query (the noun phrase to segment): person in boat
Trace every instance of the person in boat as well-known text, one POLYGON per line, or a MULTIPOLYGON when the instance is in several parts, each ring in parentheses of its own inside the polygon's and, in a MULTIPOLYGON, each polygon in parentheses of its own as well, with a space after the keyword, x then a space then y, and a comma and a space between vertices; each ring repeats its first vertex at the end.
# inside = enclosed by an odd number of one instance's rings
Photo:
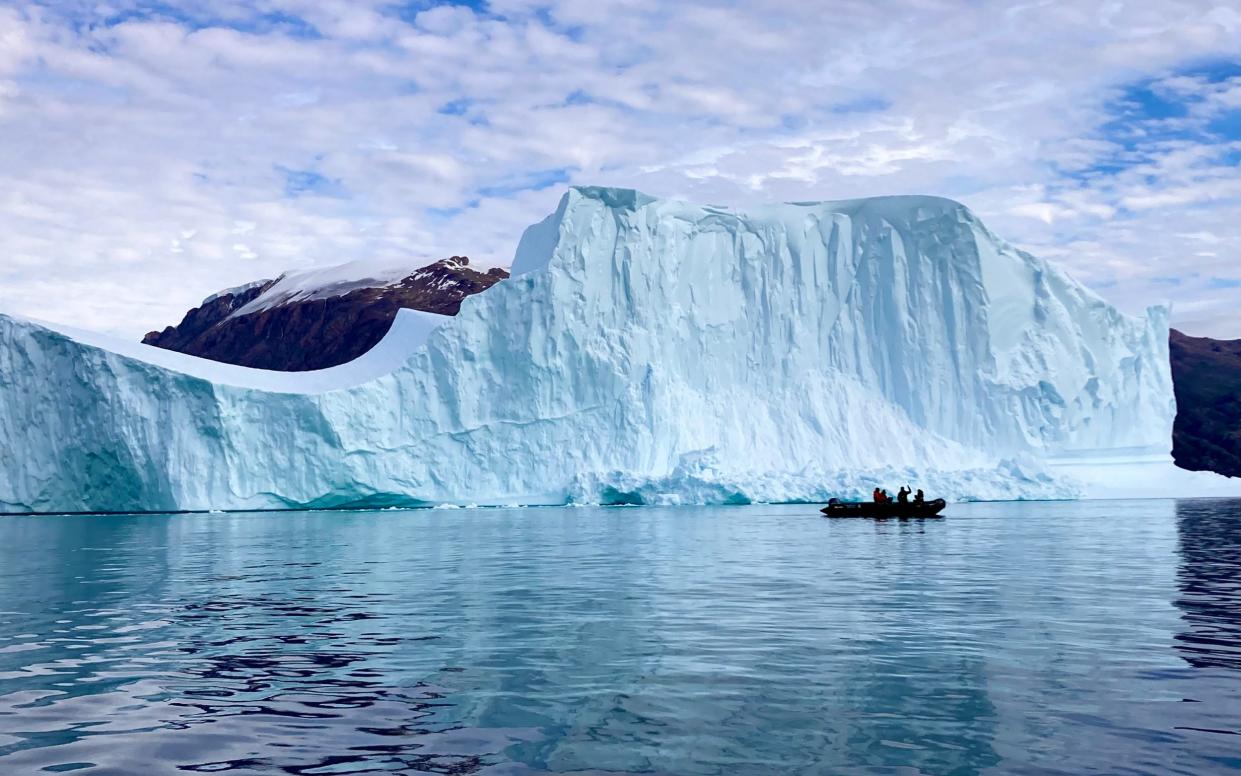
POLYGON ((890 500, 886 492, 880 488, 876 487, 873 492, 873 499, 876 504, 884 504, 889 502, 890 500))
POLYGON ((920 506, 924 504, 925 500, 924 493, 922 489, 918 489, 914 495, 914 504, 920 506))
POLYGON ((901 504, 909 504, 909 497, 912 492, 907 486, 902 486, 898 492, 897 501, 901 504))

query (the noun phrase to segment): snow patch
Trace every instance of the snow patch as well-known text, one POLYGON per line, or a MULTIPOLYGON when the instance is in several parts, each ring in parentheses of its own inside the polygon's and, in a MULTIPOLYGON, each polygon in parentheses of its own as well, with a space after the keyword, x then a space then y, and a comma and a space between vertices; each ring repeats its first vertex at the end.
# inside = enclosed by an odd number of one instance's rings
POLYGON ((263 294, 232 313, 229 317, 240 317, 287 304, 316 299, 323 299, 344 295, 356 290, 366 288, 381 288, 399 284, 402 280, 418 271, 410 267, 408 263, 395 264, 364 260, 359 260, 329 267, 282 274, 263 294))
POLYGON ((272 282, 270 279, 261 279, 219 291, 203 299, 199 306, 205 306, 218 299, 227 296, 234 296, 242 294, 250 290, 272 282))

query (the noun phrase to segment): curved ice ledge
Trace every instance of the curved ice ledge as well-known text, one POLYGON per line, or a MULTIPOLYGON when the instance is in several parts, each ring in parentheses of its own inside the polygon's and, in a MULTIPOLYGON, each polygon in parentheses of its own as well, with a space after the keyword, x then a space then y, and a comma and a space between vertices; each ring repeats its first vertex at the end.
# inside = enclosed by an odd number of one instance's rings
POLYGON ((275 393, 316 394, 350 388, 382 377, 400 368, 413 353, 424 347, 432 332, 452 317, 417 310, 400 309, 384 337, 368 351, 347 363, 321 370, 290 372, 259 369, 223 363, 61 324, 0 314, 0 319, 8 318, 40 327, 87 347, 215 384, 275 393))

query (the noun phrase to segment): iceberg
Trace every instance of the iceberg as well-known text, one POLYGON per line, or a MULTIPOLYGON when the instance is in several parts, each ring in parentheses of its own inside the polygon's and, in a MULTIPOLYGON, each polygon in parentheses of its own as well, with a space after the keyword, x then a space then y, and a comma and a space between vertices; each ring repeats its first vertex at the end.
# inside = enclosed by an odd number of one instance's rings
POLYGON ((1179 480, 1169 455, 1175 410, 1168 355, 1168 313, 1160 307, 1127 317, 1052 265, 997 239, 966 207, 946 199, 912 196, 766 206, 743 211, 657 199, 630 189, 571 188, 552 215, 526 231, 516 251, 510 279, 465 300, 455 318, 403 310, 379 346, 351 363, 316 372, 282 373, 232 366, 47 324, 0 315, 0 512, 248 509, 586 503, 628 504, 817 501, 910 482, 951 499, 1070 498, 1085 496, 1136 461, 1148 486, 1241 493, 1236 480, 1179 480))

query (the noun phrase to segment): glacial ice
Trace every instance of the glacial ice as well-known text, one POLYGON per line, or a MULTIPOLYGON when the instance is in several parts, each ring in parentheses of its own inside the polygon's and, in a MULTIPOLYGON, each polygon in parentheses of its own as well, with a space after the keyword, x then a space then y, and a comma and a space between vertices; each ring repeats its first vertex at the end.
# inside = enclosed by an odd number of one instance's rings
POLYGON ((995 238, 963 205, 934 197, 903 197, 776 205, 743 212, 652 198, 626 189, 574 188, 549 218, 527 230, 514 258, 512 278, 466 300, 455 319, 403 311, 381 345, 352 363, 320 372, 274 374, 0 315, 0 511, 99 511, 423 505, 816 501, 910 483, 951 499, 1062 498, 1090 495, 1136 460, 1172 496, 1179 487, 1241 493, 1241 483, 1220 479, 1180 481, 1169 456, 1174 411, 1165 310, 1153 307, 1142 319, 1122 314, 1053 266, 995 238))

